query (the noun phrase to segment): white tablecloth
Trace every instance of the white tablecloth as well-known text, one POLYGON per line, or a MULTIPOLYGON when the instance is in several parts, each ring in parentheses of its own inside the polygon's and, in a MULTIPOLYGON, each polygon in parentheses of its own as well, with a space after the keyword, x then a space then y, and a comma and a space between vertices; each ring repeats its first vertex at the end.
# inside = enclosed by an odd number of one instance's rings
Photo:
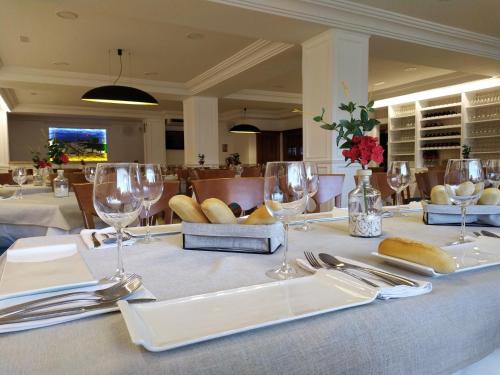
MULTIPOLYGON (((451 374, 485 357, 500 347, 500 266, 487 269, 433 279, 433 293, 417 297, 390 301, 376 301, 372 304, 240 334, 162 353, 151 353, 131 343, 125 324, 119 314, 112 314, 47 328, 20 333, 3 335, 0 339, 0 374, 35 374, 39 375, 78 374, 142 374, 146 375, 175 374, 260 374, 431 375, 451 374)), ((161 300, 268 282, 264 272, 281 261, 282 251, 269 255, 240 254, 181 250, 181 235, 175 235, 150 245, 132 245, 124 248, 124 262, 127 270, 143 275, 145 286, 161 300)), ((370 255, 381 239, 352 238, 347 235, 347 226, 345 222, 313 224, 313 231, 306 233, 290 230, 290 259, 301 256, 304 250, 326 251, 403 273, 382 263, 370 255)), ((458 227, 425 226, 419 213, 402 218, 384 219, 384 236, 395 235, 425 240, 435 244, 442 244, 456 238, 458 227)), ((76 242, 96 279, 114 271, 116 256, 115 249, 88 250, 77 236, 20 239, 14 247, 76 242)), ((473 372, 473 367, 458 375, 498 375, 498 356, 486 359, 494 364, 473 372)), ((262 308, 266 309, 266 301, 262 301, 262 308)))
MULTIPOLYGON (((49 186, 36 186, 32 184, 27 184, 22 186, 22 189, 23 195, 28 195, 42 193, 48 193, 52 192, 52 188, 49 186)), ((2 188, 6 190, 15 191, 17 192, 19 190, 19 186, 17 185, 3 185, 2 188)))

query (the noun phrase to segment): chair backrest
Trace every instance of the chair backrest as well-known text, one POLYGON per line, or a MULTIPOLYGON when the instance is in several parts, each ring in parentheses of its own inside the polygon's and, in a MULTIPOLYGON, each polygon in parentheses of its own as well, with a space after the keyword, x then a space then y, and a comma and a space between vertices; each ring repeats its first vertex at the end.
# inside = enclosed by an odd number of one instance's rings
POLYGON ((7 184, 12 185, 16 183, 13 181, 11 173, 0 173, 0 184, 5 185, 3 184, 7 184))
POLYGON ((320 205, 334 199, 334 203, 336 207, 341 207, 341 198, 345 174, 319 174, 319 180, 318 191, 313 197, 314 202, 315 200, 316 207, 314 212, 320 212, 320 205))
MULTIPOLYGON (((396 204, 396 194, 394 190, 390 186, 387 181, 387 174, 384 172, 377 172, 372 174, 370 180, 373 187, 374 187, 381 192, 381 196, 382 200, 386 200, 390 197, 392 200, 393 204, 396 204)), ((409 185, 402 193, 403 203, 408 203, 410 198, 410 190, 409 185)), ((354 176, 356 183, 358 183, 358 176, 354 176)))
POLYGON ((430 199, 430 193, 433 187, 437 185, 443 185, 444 181, 445 169, 433 169, 426 172, 415 173, 415 175, 418 188, 420 193, 420 197, 423 199, 430 199))
POLYGON ((260 177, 242 177, 238 178, 229 178, 197 180, 192 180, 192 186, 198 202, 200 203, 209 198, 218 198, 227 204, 236 203, 240 206, 243 211, 247 211, 262 204, 264 200, 264 178, 260 177))
MULTIPOLYGON (((179 194, 180 188, 180 181, 165 181, 162 195, 159 201, 154 204, 151 208, 149 214, 150 220, 150 224, 156 224, 157 219, 161 216, 166 224, 171 224, 173 215, 172 211, 168 204, 169 200, 175 195, 179 194)), ((139 218, 142 225, 143 221, 145 224, 146 214, 144 208, 140 214, 139 218)))
POLYGON ((97 216, 93 203, 93 184, 89 183, 75 183, 73 186, 76 197, 80 210, 81 210, 85 228, 90 229, 94 229, 95 225, 93 216, 97 216))
POLYGON ((223 169, 198 169, 194 171, 196 176, 197 176, 197 179, 211 179, 230 178, 235 177, 236 173, 236 171, 235 170, 223 169))
POLYGON ((250 166, 248 167, 244 167, 244 169, 242 173, 242 177, 260 177, 261 175, 261 168, 258 166, 250 166))

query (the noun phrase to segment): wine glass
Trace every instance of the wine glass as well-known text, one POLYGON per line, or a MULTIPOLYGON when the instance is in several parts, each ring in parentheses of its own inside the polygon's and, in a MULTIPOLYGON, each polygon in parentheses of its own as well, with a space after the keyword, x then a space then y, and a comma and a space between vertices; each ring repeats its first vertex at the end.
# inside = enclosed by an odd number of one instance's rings
MULTIPOLYGON (((308 192, 306 207, 306 212, 310 201, 318 191, 319 185, 319 178, 316 163, 312 162, 304 162, 305 175, 306 179, 307 192, 308 192)), ((296 230, 303 231, 307 232, 311 230, 311 227, 306 217, 302 225, 296 228, 296 230)))
POLYGON ((484 177, 482 164, 480 159, 449 159, 447 165, 444 178, 445 188, 448 195, 453 204, 461 206, 461 228, 458 240, 452 244, 458 244, 465 243, 466 217, 466 207, 478 200, 484 188, 484 177))
POLYGON ((95 179, 96 168, 95 167, 87 166, 84 168, 84 172, 85 178, 89 183, 93 183, 95 179))
POLYGON ((392 161, 389 166, 387 173, 387 181, 389 185, 396 193, 396 201, 397 207, 394 212, 394 216, 401 216, 402 195, 402 191, 407 188, 410 182, 411 176, 410 168, 408 161, 392 161))
POLYGON ((26 181, 27 177, 27 172, 25 168, 23 167, 17 167, 13 169, 12 173, 12 177, 13 181, 17 183, 19 186, 18 193, 17 195, 19 199, 23 199, 22 188, 22 183, 23 185, 26 181))
POLYGON ((116 281, 123 280, 126 276, 124 269, 122 257, 122 229, 136 220, 141 210, 142 206, 140 179, 139 168, 137 163, 98 163, 96 170, 93 189, 93 202, 97 215, 105 222, 115 228, 117 239, 117 267, 114 275, 108 279, 116 281))
POLYGON ((149 213, 152 205, 159 201, 162 195, 164 187, 161 168, 159 164, 139 164, 140 172, 141 195, 146 216, 146 236, 139 242, 144 243, 150 243, 154 241, 151 236, 150 227, 149 213))
POLYGON ((266 166, 264 188, 264 200, 266 208, 271 215, 283 223, 285 231, 284 236, 284 251, 282 264, 273 269, 266 272, 266 275, 274 279, 283 280, 293 278, 298 276, 297 271, 287 262, 288 242, 288 232, 289 222, 296 216, 302 213, 305 209, 308 195, 304 165, 300 160, 293 162, 268 162, 266 166))
POLYGON ((500 159, 491 159, 486 162, 486 178, 494 188, 499 188, 500 184, 500 159))

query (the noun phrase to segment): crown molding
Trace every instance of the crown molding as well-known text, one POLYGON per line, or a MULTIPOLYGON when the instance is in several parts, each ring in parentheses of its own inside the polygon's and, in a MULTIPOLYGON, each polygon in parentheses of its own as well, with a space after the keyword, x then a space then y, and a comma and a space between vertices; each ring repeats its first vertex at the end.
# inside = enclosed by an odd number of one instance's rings
POLYGON ((286 43, 269 41, 263 39, 259 39, 218 64, 199 75, 186 82, 185 86, 190 91, 191 95, 196 95, 218 84, 243 72, 279 54, 292 47, 294 45, 286 43))
POLYGON ((244 116, 239 108, 238 109, 230 110, 224 112, 219 115, 219 120, 224 121, 243 121, 244 119, 251 120, 283 120, 296 117, 300 117, 303 115, 300 113, 295 113, 289 110, 248 110, 244 116))
POLYGON ((345 0, 289 0, 285 2, 280 0, 209 0, 213 2, 270 14, 312 22, 335 28, 405 41, 493 59, 500 60, 500 38, 473 32, 377 8, 345 0))
POLYGON ((283 92, 260 90, 244 89, 229 95, 225 96, 224 99, 246 100, 255 101, 276 102, 281 103, 302 104, 302 93, 295 93, 283 92))
POLYGON ((9 111, 13 111, 16 106, 19 105, 19 101, 13 89, 5 88, 0 88, 0 96, 3 100, 7 106, 9 111))

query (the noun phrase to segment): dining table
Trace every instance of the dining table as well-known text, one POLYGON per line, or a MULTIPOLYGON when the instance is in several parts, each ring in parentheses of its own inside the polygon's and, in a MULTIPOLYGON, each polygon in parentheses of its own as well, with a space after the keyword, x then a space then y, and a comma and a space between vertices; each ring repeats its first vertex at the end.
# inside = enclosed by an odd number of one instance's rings
POLYGON ((16 240, 20 238, 42 236, 54 234, 58 234, 79 233, 83 226, 83 219, 74 193, 71 191, 67 197, 55 197, 52 192, 39 192, 24 195, 22 199, 6 199, 0 200, 0 248, 4 248, 9 246, 16 240))
MULTIPOLYGON (((399 217, 383 218, 383 236, 376 238, 357 238, 349 236, 347 220, 314 223, 308 232, 290 229, 288 259, 304 258, 303 251, 322 252, 342 256, 409 277, 432 282, 432 292, 419 296, 387 300, 376 300, 369 304, 227 336, 163 352, 150 352, 132 343, 126 325, 119 312, 102 315, 48 327, 0 335, 0 374, 18 375, 25 374, 54 375, 61 374, 141 374, 146 375, 173 374, 261 374, 440 375, 497 374, 500 359, 500 266, 432 278, 391 266, 371 254, 383 238, 395 236, 419 240, 441 246, 456 239, 459 227, 424 225, 421 211, 399 217)), ((159 241, 148 244, 134 244, 123 248, 125 270, 142 275, 144 284, 160 301, 270 282, 265 272, 282 261, 282 250, 270 255, 188 250, 182 250, 182 235, 159 236, 159 241)), ((96 280, 111 273, 115 270, 116 252, 114 248, 88 249, 78 234, 18 239, 13 246, 13 250, 34 246, 75 243, 96 280)), ((265 310, 272 301, 262 300, 259 308, 265 310)), ((308 277, 308 272, 300 270, 303 277, 308 277)), ((498 228, 486 228, 498 234, 498 228)))
MULTIPOLYGON (((35 185, 31 183, 27 184, 22 185, 22 191, 23 195, 28 195, 42 193, 48 193, 52 191, 52 190, 51 186, 43 185, 35 185)), ((12 191, 16 193, 19 191, 19 185, 12 185, 6 184, 1 186, 0 186, 3 190, 10 191, 12 191)))

